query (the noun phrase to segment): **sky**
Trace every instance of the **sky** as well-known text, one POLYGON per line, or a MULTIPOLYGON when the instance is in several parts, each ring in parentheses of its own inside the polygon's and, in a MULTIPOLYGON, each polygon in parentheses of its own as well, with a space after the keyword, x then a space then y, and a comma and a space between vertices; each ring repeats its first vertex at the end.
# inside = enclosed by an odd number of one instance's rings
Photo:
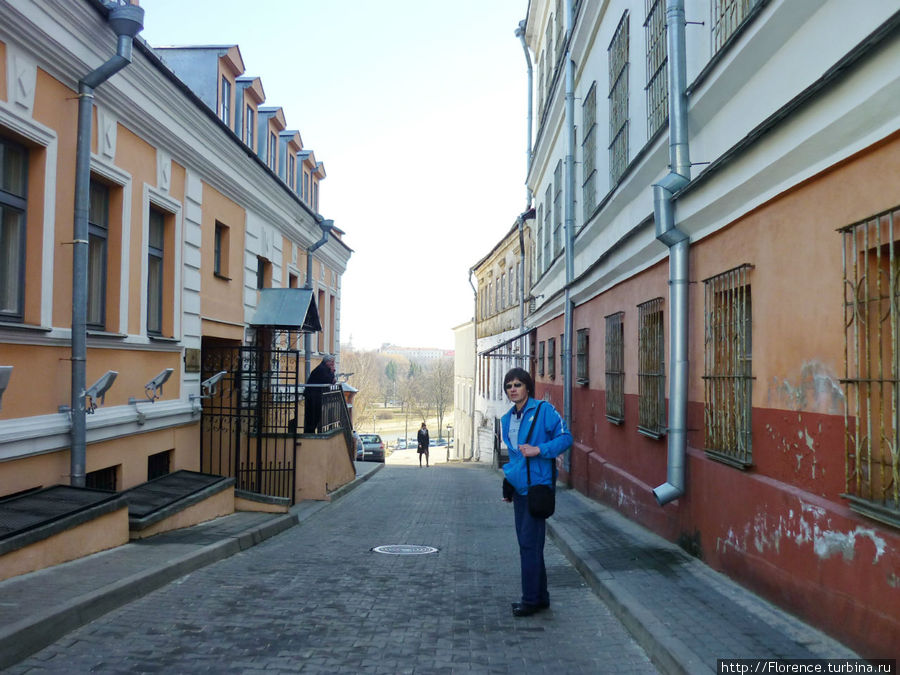
POLYGON ((406 347, 453 348, 453 328, 472 319, 475 302, 468 272, 507 233, 526 206, 527 63, 515 30, 526 13, 528 0, 291 0, 140 0, 145 12, 143 38, 152 46, 238 43, 248 76, 260 76, 269 106, 282 106, 289 129, 298 129, 304 144, 324 165, 327 176, 320 189, 320 213, 345 232, 343 240, 353 251, 341 284, 341 342, 357 349, 376 349, 386 342, 406 347))

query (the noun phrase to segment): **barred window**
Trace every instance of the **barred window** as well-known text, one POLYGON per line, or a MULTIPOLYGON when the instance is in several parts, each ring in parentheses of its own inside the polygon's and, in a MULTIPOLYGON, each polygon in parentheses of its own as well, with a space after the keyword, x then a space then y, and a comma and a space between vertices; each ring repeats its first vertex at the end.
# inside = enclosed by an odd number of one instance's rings
POLYGON ((668 118, 667 52, 665 8, 665 0, 645 0, 646 11, 645 30, 647 57, 647 81, 646 90, 648 129, 648 138, 652 138, 655 133, 663 127, 668 118))
POLYGON ((562 237, 562 227, 563 217, 562 213, 563 195, 562 162, 558 161, 554 174, 555 191, 553 205, 553 256, 559 255, 563 248, 562 237))
POLYGON ((609 69, 609 108, 610 130, 609 134, 610 178, 613 185, 617 183, 624 173, 627 164, 628 154, 628 87, 629 15, 627 11, 620 21, 608 49, 609 69))
POLYGON ((541 340, 538 344, 538 376, 544 376, 545 372, 545 342, 541 340))
POLYGON ((589 330, 585 328, 576 331, 576 383, 583 386, 589 384, 589 330))
POLYGON ((543 243, 544 255, 544 270, 548 269, 552 261, 551 242, 551 215, 553 199, 553 187, 551 183, 547 188, 545 196, 545 200, 546 210, 544 216, 544 239, 543 243))
POLYGON ((712 45, 712 53, 718 52, 747 19, 752 9, 762 1, 760 0, 713 0, 711 7, 712 45))
POLYGON ((751 430, 752 381, 752 307, 749 275, 752 265, 745 264, 705 280, 705 319, 704 366, 706 452, 713 458, 740 468, 752 465, 751 430))
POLYGON ((900 405, 900 268, 900 206, 842 228, 843 251, 845 349, 845 426, 846 495, 852 510, 900 528, 900 460, 898 456, 900 425, 897 412, 900 405))
POLYGON ((590 217, 596 204, 596 141, 597 137, 596 124, 596 83, 593 83, 584 99, 582 114, 583 118, 582 164, 583 176, 582 188, 583 192, 583 222, 586 223, 590 217))
POLYGON ((639 350, 638 383, 639 413, 638 430, 645 435, 658 438, 666 433, 666 385, 664 357, 665 353, 663 313, 663 298, 656 298, 637 305, 639 316, 639 350))
POLYGON ((606 333, 606 415, 609 420, 617 424, 624 423, 624 312, 619 312, 605 317, 606 333))
POLYGON ((555 360, 556 352, 556 338, 549 338, 547 341, 547 374, 550 379, 555 379, 556 369, 556 364, 555 360))
POLYGON ((543 270, 543 250, 542 246, 543 234, 544 229, 543 224, 544 204, 539 204, 536 216, 536 234, 534 244, 534 250, 535 262, 534 267, 539 277, 543 270))

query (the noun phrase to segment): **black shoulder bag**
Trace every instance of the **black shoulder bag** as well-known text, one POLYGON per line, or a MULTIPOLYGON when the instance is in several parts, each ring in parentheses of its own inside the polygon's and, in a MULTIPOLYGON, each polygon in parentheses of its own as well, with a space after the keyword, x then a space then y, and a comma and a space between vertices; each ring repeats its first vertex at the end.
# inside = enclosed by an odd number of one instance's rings
MULTIPOLYGON (((528 491, 527 495, 529 511, 533 518, 545 519, 553 515, 555 508, 556 462, 552 459, 552 485, 537 484, 532 486, 530 471, 530 457, 526 457, 526 463, 528 486, 528 491)), ((536 409, 525 443, 528 445, 543 401, 541 401, 536 409)))

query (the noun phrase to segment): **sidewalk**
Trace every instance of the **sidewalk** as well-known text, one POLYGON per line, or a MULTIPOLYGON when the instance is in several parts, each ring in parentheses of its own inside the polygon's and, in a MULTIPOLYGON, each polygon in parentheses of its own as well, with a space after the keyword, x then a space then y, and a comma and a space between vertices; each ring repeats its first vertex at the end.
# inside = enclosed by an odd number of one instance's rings
MULTIPOLYGON (((0 669, 6 668, 58 639, 70 631, 189 573, 253 546, 305 520, 328 505, 328 501, 304 501, 291 508, 288 514, 240 512, 195 526, 162 534, 28 574, 0 581, 0 669)), ((330 494, 332 501, 339 498, 369 478, 385 465, 368 462, 357 462, 357 478, 330 494)))
POLYGON ((548 520, 548 534, 575 566, 597 594, 626 627, 662 672, 691 674, 716 673, 716 659, 821 659, 860 658, 857 654, 815 629, 757 596, 688 554, 679 547, 636 524, 612 509, 591 500, 571 488, 557 491, 557 513, 548 520))
MULTIPOLYGON (((556 514, 547 523, 551 538, 638 641, 662 673, 715 673, 716 658, 857 658, 854 653, 725 578, 670 543, 573 490, 559 490, 556 514)), ((239 513, 198 526, 161 535, 47 569, 0 582, 0 669, 11 665, 75 629, 108 612, 204 566, 240 552, 303 521, 328 506, 330 502, 302 502, 285 514, 239 513)), ((374 475, 384 464, 357 463, 357 479, 330 495, 334 501, 374 475)))

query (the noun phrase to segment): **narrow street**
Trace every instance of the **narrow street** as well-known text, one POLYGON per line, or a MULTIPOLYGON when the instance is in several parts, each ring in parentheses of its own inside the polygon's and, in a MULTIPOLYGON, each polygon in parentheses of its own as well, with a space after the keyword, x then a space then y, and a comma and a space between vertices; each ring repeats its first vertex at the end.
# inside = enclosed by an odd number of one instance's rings
POLYGON ((656 673, 648 658, 548 538, 546 551, 552 608, 531 618, 513 618, 509 606, 519 595, 518 557, 510 507, 501 501, 499 474, 483 467, 441 463, 428 469, 401 463, 399 455, 372 478, 299 525, 244 552, 193 573, 78 630, 6 671, 10 673, 190 673, 201 672, 232 673, 656 673), (375 547, 401 544, 434 547, 438 552, 414 555, 373 553, 375 547))

